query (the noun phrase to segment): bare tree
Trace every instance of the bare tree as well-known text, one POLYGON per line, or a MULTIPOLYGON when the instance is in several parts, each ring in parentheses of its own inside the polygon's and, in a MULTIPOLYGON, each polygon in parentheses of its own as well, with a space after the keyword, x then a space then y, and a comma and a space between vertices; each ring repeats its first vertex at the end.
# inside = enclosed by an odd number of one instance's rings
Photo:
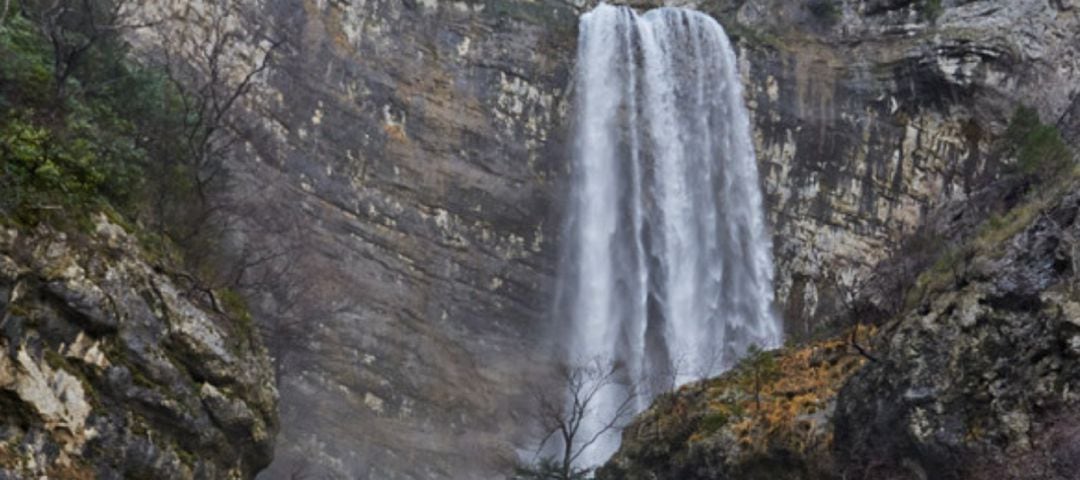
POLYGON ((879 360, 859 343, 859 332, 866 314, 871 310, 866 307, 868 303, 859 297, 865 289, 870 277, 855 278, 855 274, 851 272, 847 275, 838 274, 834 272, 830 277, 831 282, 836 288, 838 292, 837 296, 842 303, 843 314, 847 316, 851 325, 851 332, 847 343, 862 356, 875 363, 879 360))
POLYGON ((537 448, 538 453, 550 448, 556 451, 555 455, 541 459, 536 466, 519 468, 517 478, 530 479, 569 480, 583 478, 591 469, 576 466, 584 453, 606 435, 612 434, 624 428, 635 412, 635 404, 639 394, 637 385, 628 379, 623 364, 601 359, 594 359, 574 366, 563 367, 559 373, 560 389, 541 389, 534 392, 539 423, 543 429, 544 434, 537 448), (614 402, 601 405, 603 395, 614 394, 614 402))
POLYGON ((144 31, 139 44, 152 46, 145 56, 156 57, 164 78, 163 109, 168 109, 167 120, 147 138, 168 138, 172 141, 141 145, 150 152, 146 187, 149 200, 144 219, 159 236, 168 238, 181 249, 183 265, 168 273, 186 279, 190 291, 207 298, 214 308, 218 308, 214 290, 225 288, 248 292, 266 288, 269 279, 281 278, 292 268, 299 242, 252 242, 256 239, 295 237, 296 224, 277 217, 259 222, 256 230, 250 220, 256 209, 229 195, 230 161, 244 140, 243 104, 271 67, 277 50, 286 42, 283 38, 273 39, 259 32, 246 31, 236 17, 245 13, 242 4, 232 1, 212 2, 195 17, 183 9, 169 14, 169 20, 157 29, 144 31), (231 248, 225 248, 231 238, 243 238, 231 248))
POLYGON ((229 48, 242 40, 238 31, 228 28, 227 16, 223 13, 212 17, 207 45, 185 55, 175 53, 183 50, 167 44, 164 49, 165 67, 169 79, 181 91, 182 111, 186 120, 183 142, 185 149, 183 160, 188 164, 196 192, 200 200, 205 202, 209 186, 224 172, 224 160, 238 141, 238 136, 231 131, 234 125, 232 115, 238 102, 251 92, 257 78, 270 67, 275 52, 285 41, 281 39, 272 40, 257 63, 238 66, 229 61, 233 55, 229 48))
MULTIPOLYGON (((181 244, 191 243, 204 232, 211 220, 224 206, 210 197, 226 183, 227 161, 242 140, 237 115, 238 105, 252 92, 262 75, 270 69, 276 52, 285 42, 284 38, 247 38, 248 33, 239 29, 233 2, 214 2, 197 27, 184 25, 171 27, 177 32, 160 37, 162 66, 168 81, 178 93, 177 117, 184 120, 179 127, 177 151, 167 153, 163 168, 170 174, 180 173, 186 177, 184 183, 194 198, 178 212, 164 212, 170 203, 177 204, 165 194, 168 187, 161 187, 155 207, 159 231, 169 224, 174 231, 170 234, 181 244), (256 55, 247 54, 244 44, 257 44, 256 55)), ((175 184, 176 180, 164 175, 163 181, 175 184)))

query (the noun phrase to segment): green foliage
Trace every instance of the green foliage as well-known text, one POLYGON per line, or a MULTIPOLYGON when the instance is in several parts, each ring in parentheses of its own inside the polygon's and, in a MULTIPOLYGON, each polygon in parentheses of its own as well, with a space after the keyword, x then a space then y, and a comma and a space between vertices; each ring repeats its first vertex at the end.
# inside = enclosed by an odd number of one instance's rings
POLYGON ((765 381, 769 381, 777 376, 779 372, 773 351, 765 350, 756 345, 751 345, 748 349, 745 356, 740 362, 738 368, 743 373, 744 378, 751 379, 757 377, 765 381))
MULTIPOLYGON (((4 115, 0 118, 0 183, 7 194, 0 202, 0 211, 30 224, 45 218, 70 217, 95 209, 106 203, 125 204, 138 187, 146 152, 134 142, 139 133, 135 123, 144 119, 132 115, 127 105, 137 100, 131 88, 110 93, 85 91, 59 98, 54 91, 51 52, 46 46, 47 41, 30 22, 15 14, 0 27, 0 75, 0 104, 4 115)), ((111 64, 106 63, 84 69, 88 78, 103 75, 105 70, 117 77, 117 84, 130 83, 133 69, 115 58, 111 64)), ((107 55, 102 53, 92 58, 104 59, 107 55)), ((77 76, 72 82, 79 85, 77 76)))
POLYGON ((825 24, 830 26, 835 24, 840 20, 842 12, 837 0, 811 0, 807 5, 808 9, 813 16, 825 24))
POLYGON ((0 64, 0 109, 7 111, 15 105, 24 104, 43 104, 50 100, 52 84, 51 63, 46 42, 27 20, 19 15, 9 17, 4 24, 0 24, 0 55, 4 60, 0 64))
POLYGON ((727 424, 729 420, 729 416, 723 412, 712 412, 702 418, 699 424, 698 430, 702 435, 707 436, 712 434, 719 430, 727 424))
POLYGON ((1060 133, 1055 126, 1042 123, 1037 112, 1029 107, 1021 106, 1014 112, 1004 136, 1007 152, 1016 156, 1018 169, 1025 174, 1048 177, 1058 172, 1072 161, 1073 154, 1062 138, 1060 133))
POLYGON ((741 374, 741 383, 745 389, 754 395, 755 401, 760 410, 762 388, 767 384, 777 379, 781 374, 780 368, 775 359, 774 352, 761 349, 756 345, 751 345, 738 367, 741 374))
POLYGON ((941 0, 924 0, 922 7, 922 15, 925 20, 933 22, 943 13, 944 9, 941 0))
MULTIPOLYGON (((6 193, 0 200, 0 214, 19 223, 84 221, 88 213, 112 207, 127 217, 142 220, 160 234, 167 233, 165 226, 181 226, 185 215, 190 215, 196 196, 189 140, 202 134, 185 112, 190 102, 161 69, 143 67, 128 60, 128 47, 118 35, 99 36, 90 44, 77 15, 67 21, 61 40, 72 44, 57 47, 42 33, 45 29, 32 15, 11 14, 0 27, 0 114, 0 186, 6 193), (78 56, 69 56, 78 46, 87 46, 78 56), (58 81, 66 86, 57 89, 58 81)), ((106 8, 107 3, 92 0, 85 8, 106 8)))

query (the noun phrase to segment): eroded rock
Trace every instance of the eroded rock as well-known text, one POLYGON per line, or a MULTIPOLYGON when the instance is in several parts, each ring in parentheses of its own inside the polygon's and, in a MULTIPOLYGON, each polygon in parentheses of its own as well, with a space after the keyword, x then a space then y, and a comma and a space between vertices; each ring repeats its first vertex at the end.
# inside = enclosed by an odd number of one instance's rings
POLYGON ((277 428, 276 395, 269 359, 254 332, 239 337, 230 329, 231 350, 222 341, 231 319, 180 293, 169 278, 155 270, 135 241, 118 226, 99 215, 94 233, 66 235, 45 227, 6 231, 0 238, 0 290, 7 292, 2 305, 0 348, 0 478, 250 478, 270 461, 274 434, 277 428))

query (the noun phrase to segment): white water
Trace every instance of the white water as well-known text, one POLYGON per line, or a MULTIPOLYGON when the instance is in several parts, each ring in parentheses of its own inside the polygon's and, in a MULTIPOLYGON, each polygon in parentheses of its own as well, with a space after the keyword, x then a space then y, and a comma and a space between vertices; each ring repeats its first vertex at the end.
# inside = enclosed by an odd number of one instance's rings
MULTIPOLYGON (((782 342, 780 323, 773 313, 771 242, 765 224, 758 175, 735 54, 720 24, 702 13, 665 7, 639 15, 629 8, 601 5, 581 17, 575 91, 575 134, 572 195, 558 301, 559 313, 569 321, 565 343, 571 363, 599 359, 625 366, 624 380, 644 388, 636 406, 640 411, 659 391, 726 370, 752 344, 770 348, 782 342)), ((602 390, 581 437, 595 431, 627 393, 621 386, 602 390)), ((617 448, 617 431, 603 437, 582 457, 581 465, 601 463, 617 448)))

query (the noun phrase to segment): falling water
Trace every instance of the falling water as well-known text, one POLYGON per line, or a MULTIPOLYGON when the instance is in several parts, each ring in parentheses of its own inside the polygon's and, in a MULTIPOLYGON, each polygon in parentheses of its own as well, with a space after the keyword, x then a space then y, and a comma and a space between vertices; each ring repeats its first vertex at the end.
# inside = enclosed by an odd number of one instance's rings
MULTIPOLYGON (((771 310, 773 300, 771 244, 765 224, 758 175, 735 54, 721 26, 707 15, 688 10, 664 7, 640 15, 629 8, 601 5, 581 17, 576 79, 573 189, 557 304, 568 323, 566 345, 571 362, 599 359, 625 368, 624 380, 645 389, 637 404, 640 411, 658 391, 725 370, 752 344, 770 348, 781 343, 780 325, 771 310)), ((605 415, 628 395, 622 386, 603 390, 585 430, 595 431, 605 415)), ((579 463, 595 464, 609 456, 617 445, 616 435, 607 435, 594 444, 579 463)))

